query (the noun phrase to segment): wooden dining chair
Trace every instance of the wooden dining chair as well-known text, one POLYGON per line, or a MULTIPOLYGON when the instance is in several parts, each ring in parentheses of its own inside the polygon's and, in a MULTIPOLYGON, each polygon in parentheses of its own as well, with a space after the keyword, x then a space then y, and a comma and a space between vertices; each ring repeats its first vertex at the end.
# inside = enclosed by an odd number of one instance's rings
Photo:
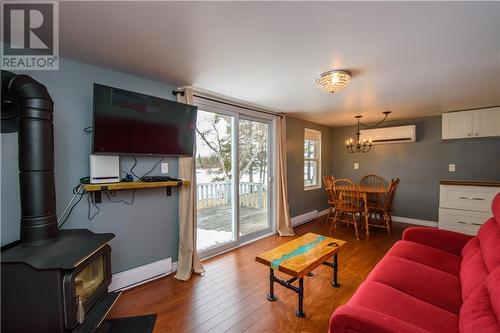
POLYGON ((377 175, 371 174, 363 176, 360 182, 360 185, 371 187, 386 187, 389 185, 387 181, 382 177, 377 175))
POLYGON ((334 205, 334 197, 332 191, 333 183, 335 179, 334 177, 330 175, 331 176, 324 176, 323 179, 325 187, 325 193, 326 191, 328 201, 329 209, 326 220, 326 223, 329 223, 330 219, 332 219, 332 213, 335 208, 334 205))
POLYGON ((393 204, 395 197, 397 188, 401 179, 397 178, 390 181, 389 189, 382 203, 373 204, 369 203, 368 206, 369 211, 379 215, 382 219, 384 224, 387 229, 389 234, 391 234, 392 226, 392 218, 393 204))
POLYGON ((328 175, 323 177, 323 181, 325 186, 325 189, 332 187, 333 183, 333 182, 335 179, 333 175, 328 175))
MULTIPOLYGON (((382 177, 377 175, 371 174, 363 176, 360 182, 360 185, 368 187, 387 188, 388 188, 389 183, 382 177)), ((379 204, 382 198, 377 194, 369 194, 367 198, 368 202, 372 204, 379 204)))
POLYGON ((358 226, 356 221, 356 217, 359 217, 360 223, 363 210, 362 201, 358 186, 349 179, 337 179, 339 180, 334 180, 331 192, 334 204, 335 214, 330 232, 331 234, 339 221, 346 222, 348 228, 350 223, 353 223, 357 240, 359 240, 358 226), (343 220, 339 219, 345 215, 347 219, 343 220), (349 219, 349 215, 351 215, 352 220, 349 219))

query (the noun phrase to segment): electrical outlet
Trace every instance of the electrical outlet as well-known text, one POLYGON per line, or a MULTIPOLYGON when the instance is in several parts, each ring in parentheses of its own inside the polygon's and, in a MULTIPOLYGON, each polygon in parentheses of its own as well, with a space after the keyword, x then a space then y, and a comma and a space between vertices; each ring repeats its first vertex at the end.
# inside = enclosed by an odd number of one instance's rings
POLYGON ((161 163, 161 173, 165 174, 168 173, 168 163, 161 163))
POLYGON ((359 169, 359 163, 354 163, 354 169, 359 169))
POLYGON ((449 164, 449 172, 455 172, 455 164, 449 164))

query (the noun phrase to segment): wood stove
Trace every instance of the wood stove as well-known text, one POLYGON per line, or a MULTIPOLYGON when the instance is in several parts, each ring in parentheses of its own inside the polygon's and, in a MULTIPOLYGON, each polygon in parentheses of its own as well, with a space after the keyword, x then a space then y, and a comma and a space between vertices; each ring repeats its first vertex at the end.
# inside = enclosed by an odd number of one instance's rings
POLYGON ((54 332, 91 331, 97 327, 119 295, 118 293, 106 293, 111 280, 111 247, 106 243, 115 236, 111 234, 97 234, 85 229, 61 230, 57 241, 43 246, 32 247, 19 245, 2 253, 2 332, 54 332), (91 313, 97 309, 97 313, 91 313))
POLYGON ((19 150, 19 176, 21 203, 21 239, 2 251, 1 258, 1 332, 35 332, 39 333, 92 332, 98 327, 121 293, 106 292, 111 282, 111 247, 107 244, 115 235, 110 233, 97 234, 85 229, 58 230, 55 199, 53 137, 52 113, 53 109, 53 102, 45 86, 26 75, 17 75, 1 70, 2 96, 2 118, 7 120, 2 122, 2 132, 18 132, 19 150))

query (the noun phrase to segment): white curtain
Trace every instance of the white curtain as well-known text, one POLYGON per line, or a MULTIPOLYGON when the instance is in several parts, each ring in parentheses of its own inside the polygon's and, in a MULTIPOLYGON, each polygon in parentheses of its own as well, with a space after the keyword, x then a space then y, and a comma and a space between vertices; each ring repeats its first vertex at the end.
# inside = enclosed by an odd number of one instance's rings
MULTIPOLYGON (((175 278, 186 281, 190 278, 192 272, 203 274, 205 271, 201 263, 196 247, 197 216, 196 195, 196 182, 195 157, 179 157, 179 178, 190 180, 189 186, 182 186, 179 195, 179 246, 177 271, 175 278)), ((182 103, 193 104, 193 90, 188 87, 182 89, 185 95, 177 94, 177 100, 182 103)), ((194 151, 193 156, 197 156, 194 151)))
POLYGON ((277 126, 277 143, 278 159, 277 176, 278 180, 277 189, 277 228, 280 236, 293 236, 294 232, 291 224, 288 201, 287 174, 287 163, 286 140, 286 118, 283 114, 282 118, 278 117, 277 126))

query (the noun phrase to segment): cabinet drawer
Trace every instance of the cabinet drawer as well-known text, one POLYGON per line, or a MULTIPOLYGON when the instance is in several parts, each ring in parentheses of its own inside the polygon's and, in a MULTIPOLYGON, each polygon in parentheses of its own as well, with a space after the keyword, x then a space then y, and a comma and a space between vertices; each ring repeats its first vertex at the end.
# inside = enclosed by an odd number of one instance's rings
POLYGON ((466 211, 450 209, 440 208, 439 211, 439 228, 463 233, 471 235, 476 235, 481 225, 485 223, 492 215, 491 213, 476 212, 470 211, 466 211))
POLYGON ((496 193, 500 192, 500 188, 496 187, 466 186, 440 185, 440 208, 444 208, 468 210, 488 213, 491 212, 491 204, 496 193))

